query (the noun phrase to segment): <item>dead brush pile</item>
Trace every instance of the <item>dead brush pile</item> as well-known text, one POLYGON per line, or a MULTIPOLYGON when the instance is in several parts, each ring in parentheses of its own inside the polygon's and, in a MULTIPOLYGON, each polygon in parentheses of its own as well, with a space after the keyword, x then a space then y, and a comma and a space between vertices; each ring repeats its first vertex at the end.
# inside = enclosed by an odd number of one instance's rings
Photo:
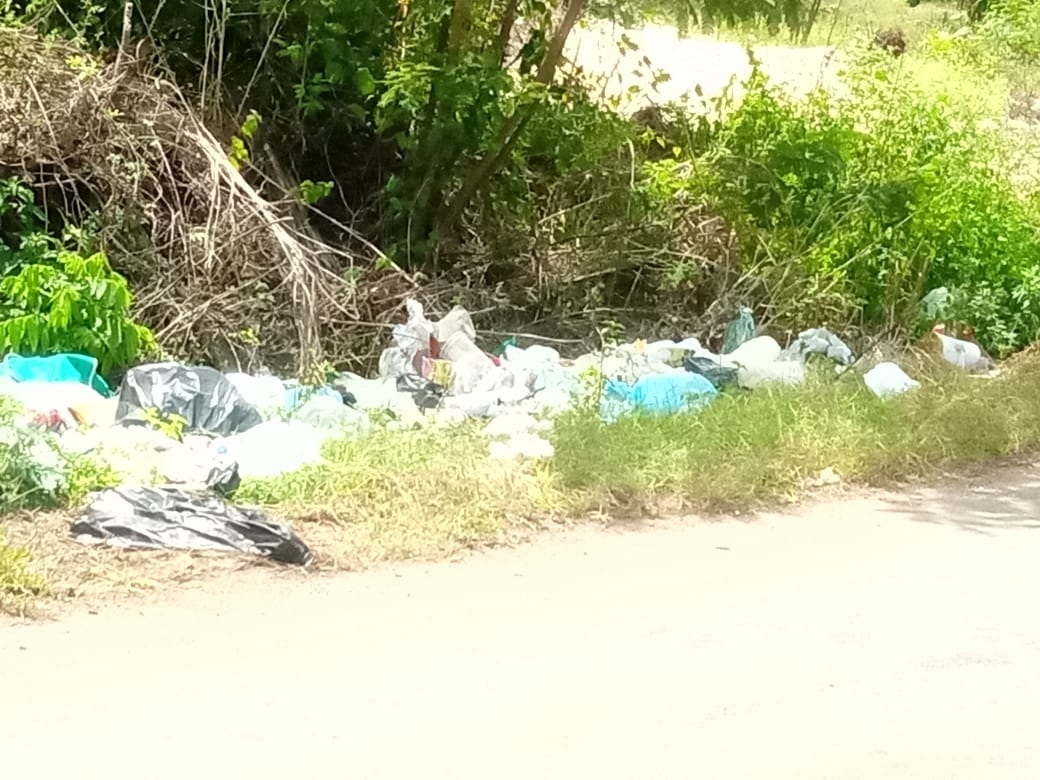
POLYGON ((23 27, 0 29, 0 175, 26 177, 42 196, 52 226, 89 219, 113 265, 132 284, 137 317, 155 331, 161 345, 173 355, 249 370, 262 363, 279 370, 312 368, 324 357, 347 363, 351 357, 365 359, 386 334, 371 321, 388 317, 415 285, 397 270, 375 272, 372 262, 380 253, 369 245, 364 253, 351 253, 322 243, 285 204, 267 202, 229 161, 221 143, 207 130, 187 99, 163 72, 146 61, 123 55, 115 62, 102 62, 68 42, 45 38, 23 27))

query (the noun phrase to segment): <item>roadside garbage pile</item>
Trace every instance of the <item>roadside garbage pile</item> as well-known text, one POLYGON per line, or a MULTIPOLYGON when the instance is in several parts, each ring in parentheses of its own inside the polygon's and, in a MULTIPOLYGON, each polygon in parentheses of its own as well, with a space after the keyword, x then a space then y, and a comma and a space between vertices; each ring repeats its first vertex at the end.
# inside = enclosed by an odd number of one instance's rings
MULTIPOLYGON (((62 456, 90 455, 113 470, 120 485, 97 493, 71 530, 80 541, 128 547, 234 550, 305 566, 314 557, 288 525, 259 511, 229 503, 242 479, 270 478, 323 462, 323 447, 332 439, 365 437, 375 423, 398 429, 479 421, 495 459, 545 459, 555 454, 549 438, 554 415, 580 407, 595 410, 606 424, 635 413, 665 415, 701 409, 722 393, 805 381, 807 363, 814 356, 844 373, 856 363, 852 351, 835 333, 819 328, 804 331, 785 348, 771 337, 757 335, 751 310, 741 308, 728 326, 720 353, 708 350, 696 339, 629 342, 565 361, 555 349, 540 344, 521 348, 511 339, 489 354, 479 347, 471 315, 459 306, 437 321, 429 320, 418 301, 406 302, 406 320, 394 327, 374 378, 343 372, 318 389, 278 379, 168 362, 132 367, 115 391, 98 374, 97 361, 81 355, 6 356, 0 366, 0 398, 11 398, 22 411, 13 424, 47 430, 55 446, 37 458, 54 470, 62 456)), ((894 363, 879 363, 861 377, 867 389, 882 398, 910 391, 919 385, 894 363)), ((944 359, 966 370, 987 370, 990 360, 974 343, 952 338, 938 328, 933 332, 944 359)))

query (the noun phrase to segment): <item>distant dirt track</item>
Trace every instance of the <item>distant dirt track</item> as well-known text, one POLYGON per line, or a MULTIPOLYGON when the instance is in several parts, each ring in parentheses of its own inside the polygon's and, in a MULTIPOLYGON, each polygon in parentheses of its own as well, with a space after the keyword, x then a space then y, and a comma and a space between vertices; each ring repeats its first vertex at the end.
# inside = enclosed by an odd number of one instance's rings
MULTIPOLYGON (((653 25, 638 29, 626 29, 598 22, 574 31, 565 51, 567 57, 598 82, 607 77, 602 94, 620 98, 622 111, 633 111, 649 103, 662 104, 672 101, 684 101, 697 110, 707 108, 704 102, 721 95, 732 79, 742 82, 752 72, 747 50, 742 45, 704 36, 679 37, 673 28, 653 25), (636 50, 620 54, 618 44, 623 36, 637 46, 636 50), (663 71, 671 78, 655 85, 654 72, 663 71), (650 59, 650 68, 641 62, 644 56, 650 59), (699 87, 703 97, 698 97, 695 90, 699 87)), ((837 74, 844 57, 831 47, 758 46, 753 49, 763 71, 771 80, 797 95, 805 95, 820 84, 835 92, 842 87, 837 74)))

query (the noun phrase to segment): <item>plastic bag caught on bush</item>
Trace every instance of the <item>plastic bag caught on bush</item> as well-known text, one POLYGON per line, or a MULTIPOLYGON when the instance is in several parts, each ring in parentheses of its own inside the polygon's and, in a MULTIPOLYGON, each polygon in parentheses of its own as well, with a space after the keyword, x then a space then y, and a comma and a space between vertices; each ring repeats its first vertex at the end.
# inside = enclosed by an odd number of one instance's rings
POLYGON ((419 372, 419 360, 424 356, 429 357, 431 341, 434 333, 434 327, 425 316, 423 305, 414 299, 406 299, 407 322, 393 326, 392 335, 393 345, 381 354, 379 362, 379 374, 382 379, 395 378, 411 371, 419 372))
POLYGON ((237 552, 264 556, 283 563, 307 565, 313 561, 313 554, 285 523, 269 519, 264 513, 256 509, 231 505, 213 493, 184 491, 174 488, 114 488, 96 494, 81 518, 71 526, 71 533, 80 541, 86 543, 103 543, 114 547, 152 549, 177 549, 237 552))

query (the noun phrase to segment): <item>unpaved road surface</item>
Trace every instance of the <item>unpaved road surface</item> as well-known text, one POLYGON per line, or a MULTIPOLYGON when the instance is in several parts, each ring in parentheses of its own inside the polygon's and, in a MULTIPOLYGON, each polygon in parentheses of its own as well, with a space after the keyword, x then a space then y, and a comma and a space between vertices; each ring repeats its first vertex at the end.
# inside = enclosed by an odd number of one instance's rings
MULTIPOLYGON (((570 62, 584 71, 595 94, 615 99, 621 112, 631 112, 649 104, 681 103, 695 111, 712 112, 712 102, 728 88, 733 96, 739 97, 752 70, 748 50, 739 44, 701 35, 682 37, 671 26, 650 24, 637 28, 625 28, 601 21, 582 25, 568 38, 565 53, 570 62)), ((775 84, 796 96, 804 96, 821 86, 833 92, 842 91, 840 72, 846 57, 833 47, 755 46, 754 54, 764 74, 775 84)))
POLYGON ((792 778, 924 778, 1040 778, 1040 469, 1023 467, 937 489, 853 497, 747 521, 669 521, 636 528, 580 529, 450 564, 395 567, 365 574, 309 578, 258 570, 182 593, 35 624, 0 624, 0 773, 9 778, 416 778, 547 778, 792 778))

